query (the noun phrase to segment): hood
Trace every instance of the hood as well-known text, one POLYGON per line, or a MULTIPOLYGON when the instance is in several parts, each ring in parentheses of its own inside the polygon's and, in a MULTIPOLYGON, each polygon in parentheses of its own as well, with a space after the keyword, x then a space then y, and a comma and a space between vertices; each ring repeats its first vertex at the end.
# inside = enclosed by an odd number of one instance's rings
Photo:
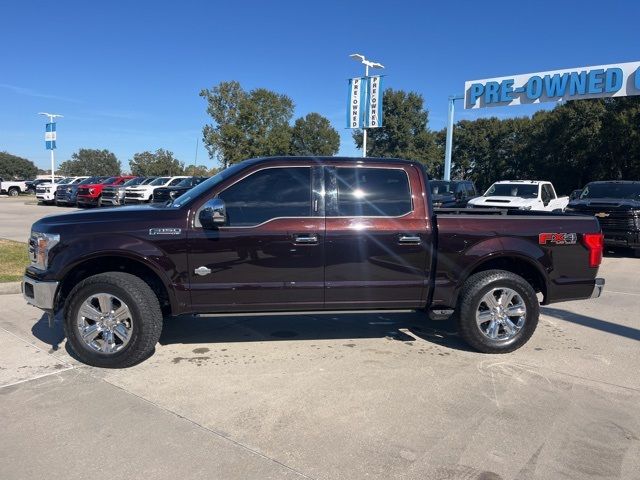
POLYGON ((447 193, 443 194, 432 194, 431 197, 433 202, 438 202, 452 201, 456 200, 454 194, 450 193, 447 193))
POLYGON ((491 196, 487 197, 481 196, 483 197, 478 197, 469 201, 470 204, 475 205, 482 205, 500 207, 516 207, 529 205, 537 200, 535 199, 529 199, 520 197, 502 196, 491 196))
POLYGON ((140 206, 108 207, 99 209, 83 210, 57 215, 44 217, 33 224, 32 229, 39 232, 48 233, 73 234, 86 234, 90 231, 92 235, 105 231, 113 233, 122 232, 129 232, 135 229, 144 228, 151 223, 157 223, 174 218, 178 219, 184 217, 185 213, 178 209, 168 208, 161 204, 152 204, 140 206))
POLYGON ((604 198, 590 198, 586 199, 574 200, 569 203, 568 207, 578 209, 590 210, 599 209, 628 210, 633 209, 640 209, 640 200, 628 199, 604 198))

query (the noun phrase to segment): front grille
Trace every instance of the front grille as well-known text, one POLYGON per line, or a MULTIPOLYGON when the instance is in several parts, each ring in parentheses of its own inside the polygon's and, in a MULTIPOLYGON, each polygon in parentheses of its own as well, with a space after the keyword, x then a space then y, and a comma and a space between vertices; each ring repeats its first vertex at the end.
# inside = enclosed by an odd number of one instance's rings
POLYGON ((89 195, 89 188, 83 187, 79 187, 77 193, 79 195, 89 195))
POLYGON ((163 190, 159 191, 157 190, 155 191, 154 192, 154 202, 164 202, 170 200, 170 191, 168 190, 163 190))
POLYGON ((592 208, 575 209, 575 212, 596 216, 603 231, 612 230, 634 230, 638 229, 638 219, 632 210, 610 210, 602 208, 592 208))
POLYGON ((104 188, 102 194, 102 198, 107 199, 115 199, 119 197, 119 192, 117 189, 113 188, 104 188))
POLYGON ((126 195, 127 198, 142 198, 143 196, 143 194, 142 193, 134 192, 127 192, 126 195))

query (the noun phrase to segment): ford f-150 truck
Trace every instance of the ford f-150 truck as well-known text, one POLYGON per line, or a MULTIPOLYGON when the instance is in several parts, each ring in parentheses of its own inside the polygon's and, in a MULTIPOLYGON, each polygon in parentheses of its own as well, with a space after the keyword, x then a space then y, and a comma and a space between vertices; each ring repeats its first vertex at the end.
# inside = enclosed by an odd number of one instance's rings
POLYGON ((166 316, 243 312, 283 312, 323 310, 416 309, 435 319, 454 314, 461 337, 481 352, 504 353, 520 348, 532 335, 538 322, 540 294, 543 304, 599 296, 605 281, 597 276, 604 240, 595 217, 533 212, 460 209, 434 215, 426 172, 420 163, 393 159, 322 157, 279 157, 247 160, 226 169, 167 204, 84 211, 46 217, 33 224, 29 244, 31 259, 22 283, 25 300, 53 315, 62 310, 68 343, 82 361, 95 366, 122 367, 135 364, 152 354, 166 316))

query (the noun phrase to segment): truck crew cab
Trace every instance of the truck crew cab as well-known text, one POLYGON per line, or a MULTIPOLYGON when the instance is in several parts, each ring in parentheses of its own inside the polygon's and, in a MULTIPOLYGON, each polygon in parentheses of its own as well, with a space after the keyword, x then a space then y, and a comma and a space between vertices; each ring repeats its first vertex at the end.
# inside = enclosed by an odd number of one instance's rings
POLYGON ((461 337, 481 352, 501 353, 513 351, 526 343, 536 328, 539 313, 538 292, 546 303, 599 296, 605 281, 596 277, 602 254, 602 233, 595 217, 513 212, 463 210, 436 216, 432 207, 427 174, 420 163, 393 159, 322 157, 279 157, 247 160, 229 167, 167 204, 84 211, 43 218, 33 225, 30 241, 31 263, 24 276, 23 289, 26 301, 52 314, 60 310, 64 311, 64 327, 70 346, 84 363, 106 367, 125 367, 149 357, 160 336, 164 315, 322 310, 417 309, 433 316, 454 314, 461 337))

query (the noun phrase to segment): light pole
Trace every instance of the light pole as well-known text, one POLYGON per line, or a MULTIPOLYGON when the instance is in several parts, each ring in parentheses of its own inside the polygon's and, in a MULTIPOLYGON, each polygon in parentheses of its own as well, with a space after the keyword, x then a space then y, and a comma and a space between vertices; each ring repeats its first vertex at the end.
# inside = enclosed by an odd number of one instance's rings
MULTIPOLYGON (((55 183, 54 180, 54 166, 55 168, 54 150, 55 148, 52 143, 52 148, 50 149, 51 165, 51 184, 55 183)), ((45 112, 40 112, 37 114, 45 116, 49 118, 49 124, 53 124, 55 118, 61 118, 64 116, 57 114, 53 114, 45 112)), ((52 139, 55 141, 55 131, 52 139)))
POLYGON ((444 180, 449 182, 451 171, 452 148, 455 105, 455 101, 464 99, 464 95, 453 95, 449 96, 448 119, 446 137, 445 163, 444 168, 444 180))
MULTIPOLYGON (((366 85, 369 74, 369 68, 385 68, 382 64, 368 60, 363 55, 359 54, 351 54, 350 57, 355 60, 365 65, 365 83, 366 85)), ((363 157, 366 157, 367 147, 367 131, 365 126, 363 124, 363 143, 362 147, 363 157)))

